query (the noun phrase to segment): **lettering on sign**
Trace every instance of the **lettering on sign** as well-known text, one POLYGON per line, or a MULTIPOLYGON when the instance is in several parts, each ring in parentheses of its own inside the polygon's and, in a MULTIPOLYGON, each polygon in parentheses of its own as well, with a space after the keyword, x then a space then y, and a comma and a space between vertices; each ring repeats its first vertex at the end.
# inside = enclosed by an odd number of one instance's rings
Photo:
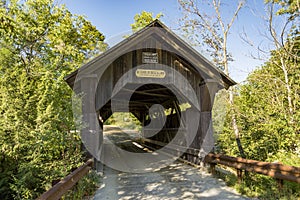
POLYGON ((143 52, 142 55, 142 60, 144 64, 158 63, 158 55, 157 53, 147 52, 143 52))
POLYGON ((142 69, 137 69, 135 73, 137 77, 155 78, 163 78, 167 75, 166 74, 164 70, 158 70, 142 69))

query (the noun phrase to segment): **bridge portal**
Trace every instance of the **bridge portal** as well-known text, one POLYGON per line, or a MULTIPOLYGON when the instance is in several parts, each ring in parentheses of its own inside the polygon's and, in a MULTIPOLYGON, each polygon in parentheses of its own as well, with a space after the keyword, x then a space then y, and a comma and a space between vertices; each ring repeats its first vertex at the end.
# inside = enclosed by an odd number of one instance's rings
MULTIPOLYGON (((95 158, 103 163, 110 162, 111 158, 107 158, 107 153, 114 151, 103 144, 103 123, 115 112, 130 112, 142 123, 142 137, 168 145, 181 151, 191 147, 200 150, 199 155, 188 158, 192 162, 198 162, 204 154, 209 152, 214 145, 212 126, 212 117, 211 113, 215 95, 218 90, 232 86, 236 83, 227 76, 158 20, 155 20, 146 27, 119 43, 66 77, 67 82, 77 95, 80 100, 79 110, 81 137, 86 148, 95 158)), ((159 162, 150 156, 141 167, 146 167, 152 162, 159 162)), ((121 152, 118 156, 132 156, 121 152)))

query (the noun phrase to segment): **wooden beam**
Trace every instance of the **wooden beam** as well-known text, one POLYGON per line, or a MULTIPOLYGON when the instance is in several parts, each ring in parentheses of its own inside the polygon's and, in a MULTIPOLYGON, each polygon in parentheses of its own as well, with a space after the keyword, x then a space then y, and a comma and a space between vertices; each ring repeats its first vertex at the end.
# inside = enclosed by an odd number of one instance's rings
POLYGON ((134 93, 144 95, 151 96, 166 97, 172 97, 173 95, 172 96, 163 94, 160 94, 150 93, 142 91, 138 91, 134 90, 136 91, 129 89, 125 88, 121 89, 124 90, 134 93))
POLYGON ((51 188, 40 196, 37 200, 58 200, 70 189, 86 174, 87 174, 93 164, 93 160, 92 159, 88 161, 85 164, 78 168, 62 180, 56 184, 51 188))

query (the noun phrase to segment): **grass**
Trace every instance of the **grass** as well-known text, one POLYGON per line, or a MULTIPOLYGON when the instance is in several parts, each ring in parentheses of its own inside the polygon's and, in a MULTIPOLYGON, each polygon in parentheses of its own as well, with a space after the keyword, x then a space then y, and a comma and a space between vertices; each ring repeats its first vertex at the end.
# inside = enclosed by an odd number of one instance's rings
MULTIPOLYGON (((223 173, 218 170, 217 176, 225 181, 227 185, 233 187, 240 193, 249 197, 255 197, 261 200, 267 200, 271 199, 278 200, 300 200, 300 184, 286 181, 284 181, 283 188, 279 189, 276 180, 270 177, 258 174, 252 173, 248 173, 248 175, 243 177, 245 179, 239 184, 237 178, 234 173, 223 173)), ((223 171, 225 170, 220 170, 223 171)))

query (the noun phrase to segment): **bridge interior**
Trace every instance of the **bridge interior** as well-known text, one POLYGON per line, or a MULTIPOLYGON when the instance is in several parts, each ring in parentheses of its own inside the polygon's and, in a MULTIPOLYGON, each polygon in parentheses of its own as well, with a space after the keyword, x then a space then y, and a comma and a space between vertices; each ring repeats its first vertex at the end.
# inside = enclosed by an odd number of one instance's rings
POLYGON ((166 143, 171 141, 176 134, 180 126, 185 127, 185 120, 180 119, 184 116, 185 109, 191 109, 190 103, 186 100, 180 94, 176 94, 168 88, 159 84, 147 84, 139 86, 132 84, 128 84, 120 90, 110 101, 101 108, 99 114, 103 118, 103 123, 115 112, 130 112, 141 122, 142 128, 143 136, 154 140, 158 140, 166 143), (132 92, 132 95, 127 103, 126 99, 128 92, 132 92), (181 102, 185 102, 180 104, 178 97, 181 97, 181 102), (115 102, 112 108, 112 101, 115 102))
MULTIPOLYGON (((204 168, 197 168, 187 164, 179 160, 165 167, 146 173, 131 173, 120 171, 104 165, 103 172, 100 182, 100 186, 95 194, 93 198, 94 200, 107 199, 117 200, 134 199, 154 200, 185 199, 209 199, 213 200, 224 199, 224 200, 228 199, 246 200, 247 198, 240 195, 234 190, 226 186, 225 182, 220 179, 213 178, 204 168)), ((119 127, 113 126, 104 126, 104 144, 109 140, 120 147, 128 151, 140 153, 155 151, 139 141, 136 132, 124 132, 119 127)), ((120 158, 126 162, 126 158, 120 158)))

